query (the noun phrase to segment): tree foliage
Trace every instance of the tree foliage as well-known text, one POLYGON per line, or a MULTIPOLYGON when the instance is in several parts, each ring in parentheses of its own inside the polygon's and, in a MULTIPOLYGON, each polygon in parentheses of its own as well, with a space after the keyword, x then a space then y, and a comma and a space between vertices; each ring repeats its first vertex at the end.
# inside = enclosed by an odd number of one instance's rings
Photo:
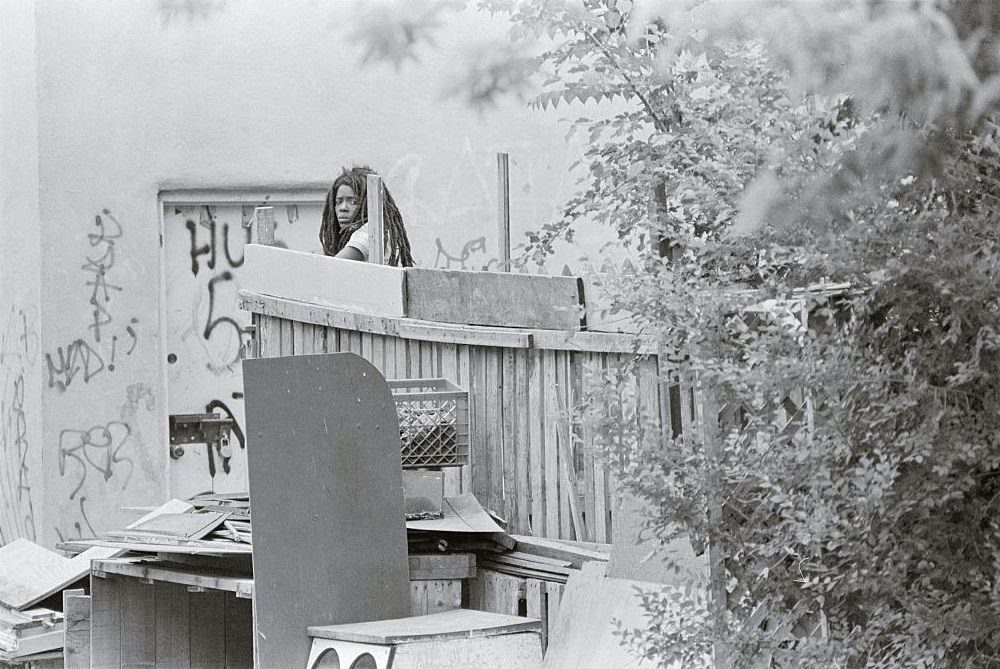
POLYGON ((580 409, 629 489, 652 506, 649 528, 663 542, 684 534, 724 558, 713 575, 725 585, 725 602, 649 598, 650 628, 626 632, 624 639, 649 658, 695 666, 713 661, 739 667, 990 667, 1000 665, 1000 271, 1000 130, 995 121, 1000 91, 1000 5, 974 1, 898 3, 871 1, 632 3, 627 0, 540 0, 518 4, 484 0, 479 5, 510 19, 513 37, 536 51, 543 84, 533 104, 580 113, 571 128, 587 139, 581 166, 587 176, 559 218, 529 237, 526 258, 539 260, 585 225, 607 225, 634 249, 634 262, 599 267, 614 310, 630 313, 647 334, 656 334, 671 368, 660 386, 693 389, 705 416, 699 428, 674 436, 638 410, 624 370, 603 370, 580 409))

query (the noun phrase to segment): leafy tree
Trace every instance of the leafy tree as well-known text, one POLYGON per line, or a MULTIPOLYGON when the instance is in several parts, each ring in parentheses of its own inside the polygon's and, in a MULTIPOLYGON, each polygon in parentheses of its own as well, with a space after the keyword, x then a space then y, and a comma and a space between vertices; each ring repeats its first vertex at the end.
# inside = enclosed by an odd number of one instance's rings
POLYGON ((614 309, 630 313, 645 332, 659 336, 662 357, 672 362, 662 384, 693 393, 704 417, 678 435, 639 412, 621 369, 600 373, 579 411, 594 428, 627 488, 651 504, 650 528, 662 542, 684 534, 712 553, 711 604, 649 597, 650 627, 623 635, 646 657, 692 666, 859 667, 988 667, 1000 665, 1000 317, 1000 244, 996 205, 1000 196, 1000 129, 994 120, 1000 95, 1000 4, 977 2, 875 2, 665 3, 634 6, 626 0, 544 0, 520 4, 485 0, 479 5, 511 19, 513 37, 530 43, 544 76, 536 105, 588 105, 572 127, 588 138, 581 162, 587 177, 561 218, 529 237, 525 258, 539 260, 585 225, 608 225, 634 249, 636 262, 600 266, 614 309))

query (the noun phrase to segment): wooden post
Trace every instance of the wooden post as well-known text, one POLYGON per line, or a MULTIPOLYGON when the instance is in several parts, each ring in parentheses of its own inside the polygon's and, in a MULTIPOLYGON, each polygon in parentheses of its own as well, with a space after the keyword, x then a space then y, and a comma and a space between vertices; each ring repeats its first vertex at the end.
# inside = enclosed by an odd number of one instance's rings
POLYGON ((384 249, 384 222, 383 218, 384 204, 383 186, 381 176, 368 174, 366 183, 369 236, 369 262, 381 265, 385 264, 384 249))
POLYGON ((271 245, 274 241, 275 224, 274 217, 274 208, 269 206, 263 207, 256 207, 254 214, 256 233, 256 241, 258 244, 271 245))
POLYGON ((497 153, 498 171, 498 270, 503 271, 510 271, 510 223, 509 200, 509 162, 507 153, 497 153))

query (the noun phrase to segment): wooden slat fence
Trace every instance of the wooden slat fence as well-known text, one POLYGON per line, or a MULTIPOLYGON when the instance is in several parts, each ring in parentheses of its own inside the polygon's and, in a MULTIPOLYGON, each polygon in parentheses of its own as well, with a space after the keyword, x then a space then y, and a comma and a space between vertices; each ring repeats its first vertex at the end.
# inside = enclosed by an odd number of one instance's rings
MULTIPOLYGON (((252 311, 258 327, 260 356, 265 357, 333 352, 353 352, 367 359, 388 378, 446 378, 469 391, 470 437, 470 465, 446 471, 446 495, 472 491, 483 505, 508 519, 510 531, 543 537, 611 543, 615 498, 612 479, 592 450, 593 438, 583 427, 560 419, 561 414, 578 401, 584 389, 586 364, 610 369, 634 357, 623 345, 618 351, 535 347, 515 347, 505 331, 501 345, 490 345, 491 337, 483 335, 483 344, 458 341, 435 341, 327 325, 323 321, 343 322, 343 315, 327 318, 324 308, 251 294, 241 296, 243 307, 252 311)), ((665 392, 662 400, 656 379, 658 359, 653 354, 643 359, 635 388, 642 412, 663 417, 662 411, 670 406, 665 392)), ((563 345, 562 340, 550 337, 541 341, 563 345)), ((378 317, 365 317, 365 324, 378 317)))

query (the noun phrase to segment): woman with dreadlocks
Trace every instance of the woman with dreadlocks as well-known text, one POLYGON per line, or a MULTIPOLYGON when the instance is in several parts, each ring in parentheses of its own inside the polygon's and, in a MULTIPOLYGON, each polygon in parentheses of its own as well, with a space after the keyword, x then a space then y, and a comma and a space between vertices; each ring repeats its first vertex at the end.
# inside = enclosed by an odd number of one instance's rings
MULTIPOLYGON (((368 239, 368 210, 366 193, 367 175, 375 173, 372 169, 362 166, 347 169, 335 180, 326 197, 319 237, 326 255, 355 260, 368 260, 370 243, 378 243, 368 239)), ((414 266, 409 243, 400 213, 389 191, 383 186, 384 203, 383 212, 384 240, 387 264, 405 267, 414 266)))

